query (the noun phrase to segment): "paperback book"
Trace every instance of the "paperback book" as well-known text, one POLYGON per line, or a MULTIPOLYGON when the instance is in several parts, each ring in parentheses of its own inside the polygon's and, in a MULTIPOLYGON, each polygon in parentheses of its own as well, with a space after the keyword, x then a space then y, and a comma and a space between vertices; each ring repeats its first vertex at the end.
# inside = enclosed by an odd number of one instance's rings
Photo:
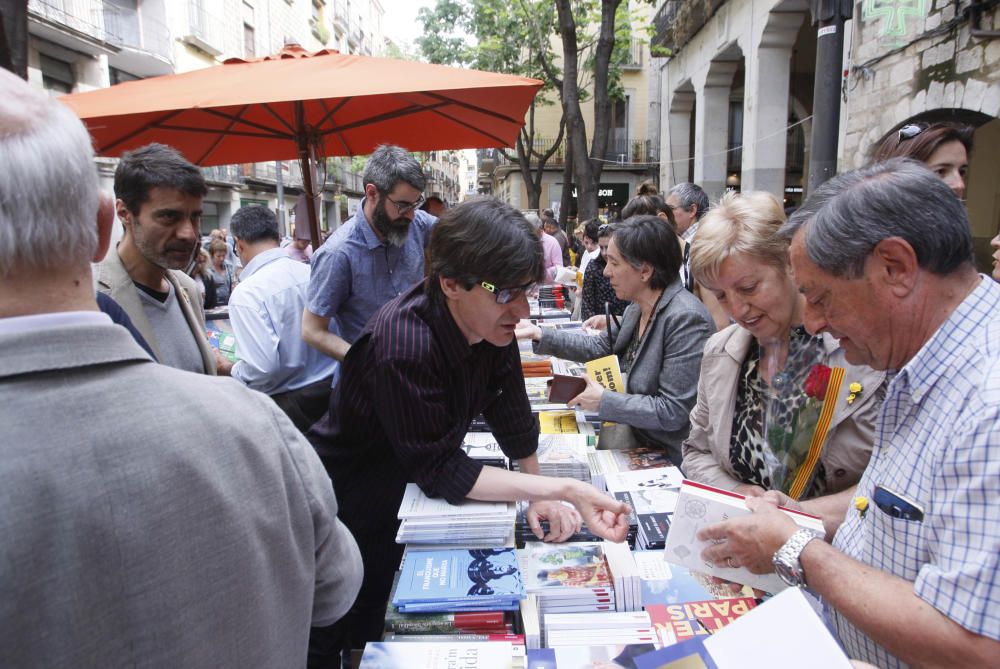
POLYGON ((756 606, 756 600, 750 596, 739 598, 690 602, 666 605, 658 604, 648 605, 646 609, 659 637, 660 643, 665 646, 684 641, 696 636, 713 634, 756 606))
POLYGON ((580 645, 528 650, 527 663, 528 669, 580 669, 599 667, 610 669, 619 667, 634 668, 634 657, 647 654, 656 649, 653 643, 635 644, 580 645))
POLYGON ((473 666, 477 669, 513 669, 515 655, 513 645, 508 642, 436 642, 420 643, 398 642, 369 642, 365 647, 358 669, 436 669, 449 668, 462 669, 473 666))
POLYGON ((402 613, 427 612, 517 610, 519 600, 526 596, 515 550, 510 548, 469 550, 426 550, 410 551, 402 566, 399 583, 392 602, 402 613))

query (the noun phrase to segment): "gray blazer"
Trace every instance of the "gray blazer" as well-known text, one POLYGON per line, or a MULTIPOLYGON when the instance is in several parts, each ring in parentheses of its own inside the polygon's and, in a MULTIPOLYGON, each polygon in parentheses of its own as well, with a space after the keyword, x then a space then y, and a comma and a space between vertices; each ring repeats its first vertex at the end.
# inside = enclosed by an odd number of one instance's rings
MULTIPOLYGON (((730 490, 742 483, 736 476, 730 457, 730 446, 736 398, 737 376, 755 338, 747 329, 732 324, 711 338, 705 348, 699 384, 697 404, 691 413, 691 432, 683 446, 683 471, 689 479, 730 490)), ((828 492, 836 492, 856 484, 870 460, 876 422, 885 390, 886 372, 846 363, 843 351, 831 336, 823 334, 827 354, 824 365, 845 368, 845 375, 821 457, 827 477, 828 492), (847 404, 848 384, 859 381, 864 389, 852 404, 847 404)))
MULTIPOLYGON (((111 296, 129 316, 137 330, 141 333, 152 349, 158 360, 163 359, 156 334, 147 317, 136 288, 121 260, 116 249, 111 249, 99 266, 98 281, 98 290, 111 296)), ((175 270, 168 270, 165 277, 173 285, 180 306, 199 348, 206 374, 216 375, 216 360, 206 336, 204 309, 195 282, 183 272, 175 270)))
POLYGON ((333 486, 313 448, 269 398, 230 379, 194 374, 153 363, 124 328, 110 324, 51 326, 28 333, 0 333, 0 421, 3 426, 3 456, 0 460, 0 565, 0 667, 134 667, 305 666, 310 627, 330 625, 349 609, 361 585, 362 564, 355 540, 338 518, 333 486))
MULTIPOLYGON (((711 316, 701 302, 683 287, 677 278, 664 290, 627 378, 626 393, 604 392, 598 412, 600 419, 630 425, 642 440, 663 447, 673 462, 680 463, 682 443, 689 433, 689 413, 695 402, 699 371, 705 343, 715 329, 711 316)), ((589 361, 612 353, 608 333, 593 336, 543 328, 541 340, 534 345, 537 352, 576 361, 589 361)), ((633 303, 624 311, 620 331, 611 324, 615 337, 614 353, 623 356, 639 326, 641 308, 633 303)))

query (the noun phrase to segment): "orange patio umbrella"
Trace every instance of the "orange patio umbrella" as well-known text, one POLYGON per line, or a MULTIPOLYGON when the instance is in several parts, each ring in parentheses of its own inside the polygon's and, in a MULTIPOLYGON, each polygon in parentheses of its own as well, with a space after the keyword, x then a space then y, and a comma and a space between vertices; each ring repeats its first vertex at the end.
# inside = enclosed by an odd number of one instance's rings
POLYGON ((229 59, 221 66, 119 84, 108 88, 64 96, 59 98, 78 114, 90 131, 98 155, 112 157, 154 141, 174 146, 191 162, 204 166, 296 159, 301 161, 313 243, 319 239, 311 170, 317 157, 370 154, 380 143, 394 143, 413 151, 513 146, 527 109, 543 82, 528 78, 407 61, 343 54, 330 50, 308 53, 297 45, 288 45, 277 55, 254 60, 229 59))

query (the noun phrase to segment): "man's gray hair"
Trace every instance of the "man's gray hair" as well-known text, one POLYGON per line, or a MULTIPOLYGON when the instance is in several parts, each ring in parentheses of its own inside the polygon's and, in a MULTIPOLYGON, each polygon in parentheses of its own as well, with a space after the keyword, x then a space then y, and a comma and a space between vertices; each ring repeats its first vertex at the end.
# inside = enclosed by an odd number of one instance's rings
POLYGON ((541 219, 537 214, 533 213, 525 213, 524 217, 536 232, 536 233, 543 227, 543 223, 541 219))
POLYGON ((7 71, 0 69, 0 216, 0 277, 22 270, 49 271, 89 263, 96 253, 98 241, 96 220, 99 198, 98 182, 90 136, 80 120, 71 110, 7 71))
POLYGON ((379 145, 368 159, 363 176, 364 185, 370 183, 376 186, 380 193, 387 194, 400 182, 404 182, 422 192, 426 185, 426 178, 422 168, 418 161, 403 148, 393 145, 379 145))
POLYGON ((912 247, 921 268, 936 275, 946 275, 974 263, 972 239, 966 209, 943 180, 919 162, 901 157, 839 175, 824 183, 776 234, 790 240, 801 228, 808 258, 822 270, 837 277, 852 279, 862 277, 866 259, 880 241, 892 237, 902 238, 912 247))
POLYGON ((696 184, 689 182, 682 182, 672 187, 668 192, 664 199, 668 198, 672 195, 676 195, 679 200, 679 205, 684 209, 689 209, 692 204, 697 205, 696 220, 700 220, 709 208, 709 198, 703 189, 696 184))

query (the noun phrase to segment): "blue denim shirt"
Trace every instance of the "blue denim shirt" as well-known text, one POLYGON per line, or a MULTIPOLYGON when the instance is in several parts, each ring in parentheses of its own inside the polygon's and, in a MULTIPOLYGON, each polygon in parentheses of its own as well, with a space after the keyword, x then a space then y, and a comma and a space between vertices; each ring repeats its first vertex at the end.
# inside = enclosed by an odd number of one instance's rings
POLYGON ((307 308, 320 317, 336 319, 342 337, 352 345, 370 317, 383 305, 424 278, 424 250, 432 227, 437 219, 426 212, 418 210, 411 224, 407 240, 401 248, 379 240, 365 216, 363 207, 359 207, 354 217, 339 228, 314 254, 311 262, 312 274, 309 286, 307 308))

